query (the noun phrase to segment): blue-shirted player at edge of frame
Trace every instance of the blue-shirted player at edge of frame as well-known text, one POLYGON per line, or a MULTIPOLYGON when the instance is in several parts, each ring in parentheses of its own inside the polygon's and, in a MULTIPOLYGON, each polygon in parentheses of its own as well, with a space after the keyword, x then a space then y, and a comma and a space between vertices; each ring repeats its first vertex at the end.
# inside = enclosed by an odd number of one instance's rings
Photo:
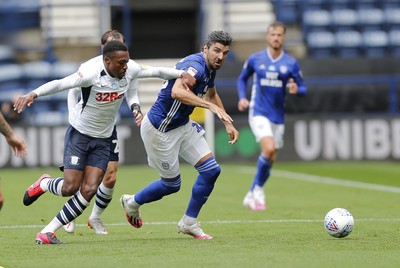
POLYGON ((283 147, 285 110, 285 102, 286 92, 291 94, 304 95, 307 90, 303 80, 299 65, 296 59, 289 55, 282 49, 286 31, 285 25, 281 22, 275 22, 268 26, 266 39, 267 43, 266 49, 252 54, 245 62, 237 82, 237 89, 239 98, 238 107, 239 111, 245 111, 249 108, 249 124, 254 135, 261 148, 261 153, 258 158, 256 174, 250 188, 243 201, 243 205, 247 208, 254 211, 265 210, 266 206, 264 186, 270 175, 270 171, 273 164, 277 157, 277 151, 283 147), (253 75, 253 81, 250 102, 247 98, 247 80, 253 75))
POLYGON ((192 194, 186 212, 178 223, 177 232, 189 235, 197 239, 213 239, 211 235, 204 233, 197 220, 200 211, 210 195, 221 170, 210 149, 204 137, 204 130, 200 125, 189 118, 195 107, 201 107, 209 110, 220 118, 225 127, 230 139, 229 143, 233 144, 238 140, 239 132, 234 128, 232 118, 226 113, 215 86, 216 71, 221 68, 229 52, 232 39, 228 34, 222 31, 212 31, 208 37, 201 52, 187 56, 177 63, 176 68, 180 70, 184 70, 196 78, 196 84, 190 89, 181 83, 180 79, 172 79, 165 82, 155 102, 143 120, 141 127, 141 134, 148 157, 148 164, 157 170, 161 178, 153 182, 133 195, 123 194, 120 199, 128 221, 133 227, 139 228, 143 225, 139 207, 145 204, 159 200, 165 196, 178 192, 181 185, 181 178, 179 161, 180 157, 195 167, 198 172, 198 176, 192 188, 192 194))

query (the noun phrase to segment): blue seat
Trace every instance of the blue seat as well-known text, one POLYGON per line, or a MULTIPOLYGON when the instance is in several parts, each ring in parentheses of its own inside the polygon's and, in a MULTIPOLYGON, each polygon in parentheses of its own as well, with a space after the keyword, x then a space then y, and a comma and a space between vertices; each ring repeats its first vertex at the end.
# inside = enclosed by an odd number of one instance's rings
POLYGON ((324 28, 330 25, 331 23, 331 16, 329 11, 325 10, 307 10, 303 12, 303 25, 305 29, 320 28, 324 28))
POLYGON ((388 53, 389 44, 389 40, 388 36, 386 32, 381 30, 365 30, 362 34, 363 43, 365 51, 366 56, 371 57, 383 57, 387 55, 388 53))
POLYGON ((360 57, 362 54, 362 36, 360 32, 353 30, 341 30, 336 32, 335 36, 336 40, 336 44, 339 56, 344 58, 353 57, 360 57))
POLYGON ((392 29, 388 31, 389 46, 390 46, 391 53, 393 56, 400 57, 400 28, 396 29, 392 29))
POLYGON ((28 62, 23 64, 22 66, 24 75, 26 79, 34 79, 51 80, 53 67, 52 66, 49 62, 45 61, 31 61, 33 62, 28 62))
POLYGON ((20 65, 18 64, 10 63, 8 64, 4 64, 0 65, 0 83, 8 82, 11 81, 21 81, 23 78, 23 71, 20 65))
POLYGON ((346 8, 344 9, 333 9, 331 12, 331 16, 333 25, 338 26, 357 26, 359 22, 358 19, 357 13, 354 9, 346 8))
POLYGON ((53 79, 59 79, 67 76, 72 74, 78 70, 79 66, 80 65, 74 62, 69 62, 57 61, 52 64, 52 75, 53 79))
POLYGON ((358 20, 361 25, 368 25, 383 26, 385 23, 385 16, 383 10, 379 8, 360 8, 357 10, 358 20))
POLYGON ((388 6, 384 8, 383 12, 386 19, 386 23, 390 26, 396 25, 400 25, 400 3, 399 6, 395 7, 396 6, 388 6))
POLYGON ((334 54, 334 48, 336 44, 335 41, 335 36, 332 32, 328 31, 317 31, 313 32, 309 32, 307 35, 306 39, 308 51, 309 56, 316 58, 328 57, 332 57, 334 54))

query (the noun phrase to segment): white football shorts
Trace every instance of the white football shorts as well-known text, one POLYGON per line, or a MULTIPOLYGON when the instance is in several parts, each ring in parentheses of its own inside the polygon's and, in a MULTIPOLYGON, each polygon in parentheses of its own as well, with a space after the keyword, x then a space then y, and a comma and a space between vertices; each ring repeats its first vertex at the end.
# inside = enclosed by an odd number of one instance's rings
POLYGON ((251 116, 253 117, 249 117, 249 124, 252 131, 255 137, 257 142, 261 142, 259 141, 264 137, 273 137, 275 142, 275 147, 276 149, 280 149, 283 147, 284 143, 284 132, 285 128, 284 124, 276 124, 271 122, 267 117, 263 116, 251 116))
POLYGON ((205 132, 203 128, 197 123, 191 120, 185 125, 169 131, 167 132, 160 132, 153 126, 146 115, 142 121, 140 130, 142 139, 147 153, 149 165, 157 170, 162 178, 176 178, 180 173, 179 156, 193 166, 202 158, 211 152, 211 151, 203 135, 205 132))

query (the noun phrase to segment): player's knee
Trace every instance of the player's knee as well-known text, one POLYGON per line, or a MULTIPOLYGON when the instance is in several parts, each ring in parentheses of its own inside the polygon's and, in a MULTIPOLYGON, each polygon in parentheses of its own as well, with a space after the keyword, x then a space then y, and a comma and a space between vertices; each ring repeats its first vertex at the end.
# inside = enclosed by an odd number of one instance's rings
POLYGON ((81 190, 80 190, 83 197, 88 201, 92 199, 92 197, 94 197, 97 192, 97 188, 99 188, 95 185, 82 185, 81 190))
POLYGON ((103 184, 108 188, 114 188, 114 186, 116 182, 116 172, 109 172, 111 173, 106 173, 106 174, 103 179, 103 184))
POLYGON ((73 183, 66 183, 65 179, 61 190, 62 194, 62 196, 71 196, 73 195, 79 190, 80 186, 79 184, 73 183))
POLYGON ((169 194, 175 193, 179 191, 181 186, 181 178, 179 174, 178 176, 172 179, 168 179, 162 178, 161 180, 164 186, 165 186, 165 189, 168 195, 169 194))

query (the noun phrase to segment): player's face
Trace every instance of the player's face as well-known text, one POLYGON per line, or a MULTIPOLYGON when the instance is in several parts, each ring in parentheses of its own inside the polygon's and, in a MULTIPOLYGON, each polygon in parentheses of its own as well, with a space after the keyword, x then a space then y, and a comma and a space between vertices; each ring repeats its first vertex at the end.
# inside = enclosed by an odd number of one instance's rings
POLYGON ((282 48, 285 35, 283 27, 270 27, 267 33, 267 45, 271 48, 275 50, 281 50, 282 48))
POLYGON ((214 43, 209 47, 205 46, 204 49, 204 55, 207 63, 207 67, 211 70, 217 70, 222 67, 223 64, 227 56, 230 49, 230 47, 228 46, 224 46, 223 44, 219 43, 214 43))
POLYGON ((105 57, 105 66, 108 73, 113 77, 120 79, 124 77, 127 69, 127 64, 129 60, 129 53, 126 51, 118 51, 114 53, 112 57, 105 57))

